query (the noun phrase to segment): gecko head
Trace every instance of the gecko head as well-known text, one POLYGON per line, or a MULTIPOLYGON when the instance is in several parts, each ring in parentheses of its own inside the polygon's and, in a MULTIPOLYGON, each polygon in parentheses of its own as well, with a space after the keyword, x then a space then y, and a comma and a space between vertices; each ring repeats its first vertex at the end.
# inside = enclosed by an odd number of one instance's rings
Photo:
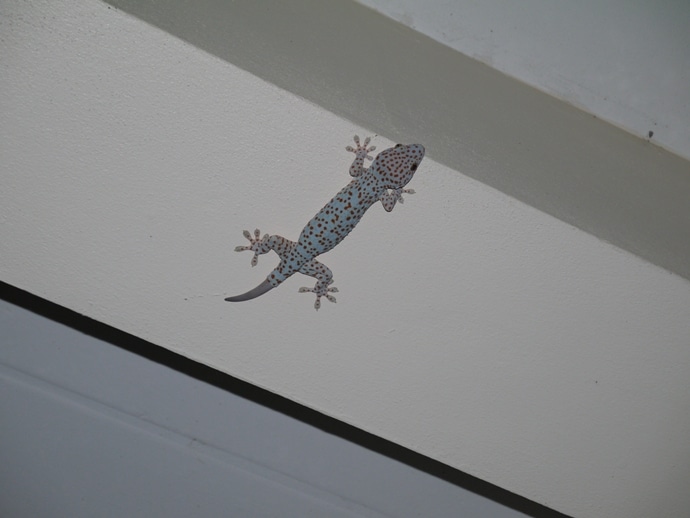
POLYGON ((412 144, 408 145, 399 144, 381 152, 376 158, 372 166, 385 186, 390 189, 399 189, 404 187, 412 178, 423 158, 425 154, 425 148, 419 144, 412 144))

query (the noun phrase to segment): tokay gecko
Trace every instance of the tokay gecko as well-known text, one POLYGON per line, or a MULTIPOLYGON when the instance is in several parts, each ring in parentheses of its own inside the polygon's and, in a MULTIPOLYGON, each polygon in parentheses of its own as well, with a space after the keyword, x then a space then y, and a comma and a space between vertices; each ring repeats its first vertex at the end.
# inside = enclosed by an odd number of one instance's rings
POLYGON ((398 202, 403 203, 402 193, 413 194, 413 189, 403 189, 412 178, 425 154, 424 146, 417 144, 406 145, 400 144, 379 153, 369 168, 364 167, 364 159, 373 160, 368 152, 375 151, 375 146, 368 147, 370 137, 360 144, 359 136, 354 136, 356 147, 346 146, 347 150, 354 153, 355 157, 349 171, 354 179, 339 192, 306 224, 296 243, 278 235, 260 237, 260 231, 256 229, 253 236, 245 229, 244 236, 250 241, 249 245, 236 247, 235 251, 250 251, 255 252, 250 264, 255 267, 259 256, 273 250, 280 256, 280 263, 260 285, 246 293, 224 299, 233 302, 245 301, 258 297, 275 287, 296 272, 317 278, 314 288, 300 288, 299 292, 312 292, 316 294, 315 309, 320 309, 320 300, 323 295, 331 302, 337 302, 332 294, 339 289, 330 286, 333 282, 331 269, 316 260, 317 256, 331 250, 350 233, 370 206, 380 200, 385 210, 390 213, 398 202))

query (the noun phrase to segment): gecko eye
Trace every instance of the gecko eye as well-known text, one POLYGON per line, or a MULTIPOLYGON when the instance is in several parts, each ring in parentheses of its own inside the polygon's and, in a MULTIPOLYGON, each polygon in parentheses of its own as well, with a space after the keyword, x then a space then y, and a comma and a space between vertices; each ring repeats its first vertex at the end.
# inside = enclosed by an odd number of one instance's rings
POLYGON ((411 171, 413 172, 417 170, 418 164, 414 163, 416 164, 412 164, 412 166, 410 168, 411 171))
POLYGON ((404 147, 403 144, 397 144, 396 143, 395 148, 399 148, 404 147))

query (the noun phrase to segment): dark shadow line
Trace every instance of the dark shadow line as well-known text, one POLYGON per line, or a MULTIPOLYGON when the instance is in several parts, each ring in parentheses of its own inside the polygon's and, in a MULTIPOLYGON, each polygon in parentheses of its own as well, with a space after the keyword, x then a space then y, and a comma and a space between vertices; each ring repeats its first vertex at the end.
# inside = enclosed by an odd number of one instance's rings
POLYGON ((568 518, 568 516, 404 447, 309 408, 276 394, 194 361, 147 341, 20 289, 0 281, 0 298, 10 303, 95 338, 199 380, 314 427, 333 435, 482 496, 533 518, 568 518))

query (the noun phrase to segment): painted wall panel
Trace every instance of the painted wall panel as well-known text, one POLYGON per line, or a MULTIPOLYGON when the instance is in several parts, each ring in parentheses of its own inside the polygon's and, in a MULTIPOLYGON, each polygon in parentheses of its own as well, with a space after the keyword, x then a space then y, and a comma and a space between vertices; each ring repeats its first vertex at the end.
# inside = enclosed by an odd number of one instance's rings
MULTIPOLYGON (((0 436, 0 513, 4 518, 108 516, 154 517, 223 516, 350 516, 371 517, 394 516, 448 516, 459 513, 468 516, 517 517, 524 514, 376 452, 213 384, 219 379, 204 380, 60 324, 5 301, 0 301, 0 436)), ((176 364, 200 372, 181 360, 176 364)), ((152 354, 151 347, 141 353, 152 354)))
MULTIPOLYGON (((374 206, 352 235, 322 260, 334 270, 339 301, 314 312, 311 297, 296 292, 305 280, 295 278, 258 300, 232 306, 221 299, 257 285, 278 261, 266 255, 253 270, 247 256, 232 251, 244 241, 240 231, 254 228, 295 238, 306 221, 346 182, 350 156, 344 150, 352 135, 372 132, 103 3, 63 1, 3 4, 7 51, 3 54, 0 95, 2 172, 0 278, 4 281, 522 495, 574 516, 677 516, 688 504, 686 491, 675 483, 688 479, 684 459, 690 423, 686 409, 690 291, 687 280, 529 206, 434 160, 434 155, 456 145, 455 139, 425 141, 425 125, 407 134, 430 149, 412 185, 417 193, 390 214, 374 206)), ((406 120, 407 105, 392 103, 379 108, 394 121, 406 120)), ((469 154, 467 160, 510 161, 515 144, 503 155, 469 154)), ((639 149, 626 135, 601 142, 639 149)), ((380 135, 375 142, 381 149, 393 143, 380 135)))
POLYGON ((514 2, 507 0, 445 0, 422 4, 414 0, 358 0, 386 15, 461 52, 615 124, 642 138, 648 138, 651 130, 651 140, 684 157, 690 157, 690 105, 687 93, 690 88, 690 35, 686 29, 690 22, 690 8, 687 2, 672 0, 656 2, 621 0, 608 1, 588 0, 578 2, 533 0, 514 2))

